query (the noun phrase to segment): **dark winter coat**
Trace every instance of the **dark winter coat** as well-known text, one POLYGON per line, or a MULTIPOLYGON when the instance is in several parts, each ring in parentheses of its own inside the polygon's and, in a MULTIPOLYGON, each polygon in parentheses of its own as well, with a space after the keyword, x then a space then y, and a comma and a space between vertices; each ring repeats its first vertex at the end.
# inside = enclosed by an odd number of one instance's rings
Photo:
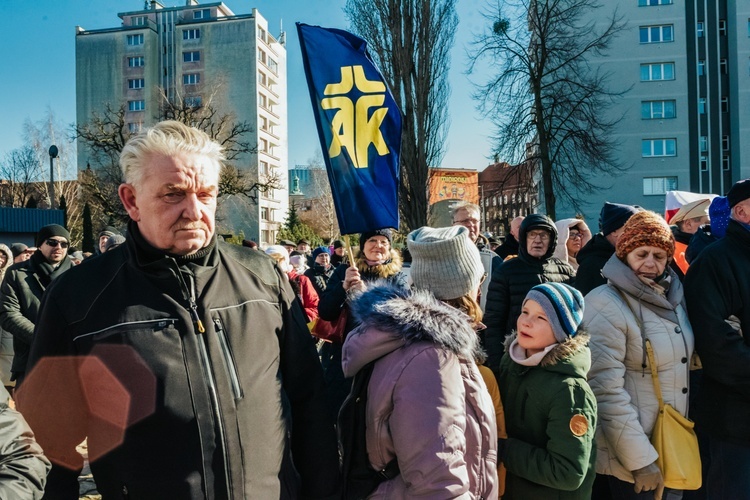
POLYGON ((547 282, 557 282, 572 285, 575 277, 575 272, 569 264, 551 256, 556 246, 557 232, 555 226, 547 217, 537 214, 531 214, 523 220, 519 233, 519 256, 505 262, 497 268, 493 267, 493 275, 489 285, 486 310, 483 321, 487 327, 484 331, 484 346, 488 356, 486 365, 496 372, 499 368, 500 360, 504 352, 504 341, 515 327, 517 319, 520 314, 523 300, 530 289, 535 285, 547 282), (527 254, 526 233, 533 229, 545 229, 552 234, 546 254, 539 259, 527 254))
POLYGON ((65 257, 53 272, 39 248, 28 260, 12 265, 6 272, 0 290, 0 327, 13 335, 14 357, 11 370, 14 374, 22 374, 26 372, 31 343, 43 293, 51 280, 61 275, 73 266, 69 258, 65 257))
POLYGON ((750 342, 750 256, 750 230, 734 220, 730 220, 725 237, 707 247, 691 265, 686 276, 685 285, 687 308, 694 331, 696 348, 703 366, 702 386, 697 398, 695 418, 698 426, 711 436, 745 446, 750 445, 750 342), (734 325, 727 321, 732 316, 736 317, 734 325), (736 330, 738 319, 742 332, 736 330))
POLYGON ((495 249, 495 253, 496 253, 504 260, 508 257, 514 255, 518 255, 519 249, 519 245, 517 240, 509 233, 502 245, 495 249))
POLYGON ((497 435, 494 406, 475 362, 479 349, 477 337, 467 316, 436 300, 430 293, 376 285, 353 301, 352 311, 361 323, 346 339, 343 349, 343 366, 346 376, 352 377, 369 362, 375 361, 369 385, 366 412, 366 439, 368 456, 372 467, 379 470, 396 457, 401 474, 391 480, 381 483, 368 499, 450 498, 485 499, 497 498, 497 435))
POLYGON ((45 457, 41 448, 34 439, 34 435, 21 414, 8 406, 9 395, 4 387, 0 386, 0 472, 0 499, 32 499, 41 498, 49 469, 51 464, 45 457))
POLYGON ((688 263, 692 263, 705 248, 712 243, 719 239, 712 233, 710 225, 703 225, 698 230, 691 238, 685 256, 688 263))
POLYGON ((597 233, 579 252, 577 256, 579 267, 577 271, 575 282, 575 286, 584 296, 596 287, 606 284, 607 280, 602 276, 601 271, 604 266, 609 259, 615 252, 615 248, 606 238, 602 233, 597 233))
MULTIPOLYGON (((99 491, 108 499, 328 498, 338 489, 338 457, 333 423, 323 405, 321 372, 311 335, 290 286, 270 257, 246 248, 215 242, 188 258, 175 259, 147 245, 132 223, 126 244, 77 266, 53 283, 44 297, 29 361, 28 389, 21 403, 43 449, 80 467, 81 457, 76 455, 75 446, 88 436, 89 460, 99 491), (66 365, 66 357, 51 365, 49 359, 60 355, 97 361, 75 365, 66 365), (117 426, 127 428, 123 441, 117 426), (129 396, 129 407, 119 398, 129 396)), ((58 484, 48 483, 48 491, 77 496, 77 473, 59 468, 58 484)))
MULTIPOLYGON (((507 469, 505 499, 590 499, 595 474, 595 452, 594 439, 597 416, 596 400, 587 382, 587 374, 591 364, 591 355, 587 346, 588 335, 581 333, 556 346, 546 354, 539 365, 530 367, 518 364, 508 355, 504 356, 500 366, 499 385, 504 408, 508 437, 502 459, 507 469)), ((513 334, 507 338, 506 351, 517 335, 513 334)))
POLYGON ((309 278, 319 296, 321 296, 325 290, 328 282, 332 276, 336 268, 332 265, 329 265, 328 269, 319 264, 315 264, 305 271, 304 275, 309 278))

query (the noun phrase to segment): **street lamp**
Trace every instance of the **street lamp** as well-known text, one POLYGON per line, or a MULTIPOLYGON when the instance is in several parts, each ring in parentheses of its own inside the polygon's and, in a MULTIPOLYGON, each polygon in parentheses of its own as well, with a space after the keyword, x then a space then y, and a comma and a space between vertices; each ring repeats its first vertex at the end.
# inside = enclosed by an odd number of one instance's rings
POLYGON ((54 158, 57 158, 59 151, 56 145, 51 145, 49 149, 50 163, 50 208, 53 209, 55 208, 55 200, 54 177, 54 158))

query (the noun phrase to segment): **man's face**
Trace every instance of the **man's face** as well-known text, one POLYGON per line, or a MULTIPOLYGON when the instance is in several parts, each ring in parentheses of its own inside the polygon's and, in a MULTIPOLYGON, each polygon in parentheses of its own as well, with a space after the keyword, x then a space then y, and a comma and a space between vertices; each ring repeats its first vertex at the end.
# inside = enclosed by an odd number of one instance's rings
POLYGON ((343 257, 346 251, 344 247, 338 247, 334 249, 334 253, 339 256, 343 257))
POLYGON ((99 239, 98 244, 100 252, 104 254, 106 244, 109 238, 109 236, 107 235, 103 235, 99 237, 99 239))
POLYGON ((543 229, 532 229, 526 232, 526 237, 527 253, 531 256, 537 258, 542 258, 547 252, 550 244, 551 236, 550 232, 543 229))
POLYGON ((53 236, 43 241, 40 247, 41 252, 48 262, 52 264, 57 264, 67 257, 68 241, 63 237, 57 236, 53 236))
POLYGON ((473 243, 477 241, 480 229, 480 225, 479 214, 465 209, 460 209, 454 214, 453 225, 461 225, 465 227, 469 230, 469 237, 473 243))
POLYGON ((156 154, 147 157, 143 166, 143 176, 138 186, 123 183, 119 189, 120 197, 131 219, 137 222, 141 234, 152 246, 174 255, 187 255, 192 254, 209 244, 215 231, 215 215, 218 190, 218 173, 208 158, 194 154, 180 153, 172 157, 156 154))
POLYGON ((30 247, 14 258, 14 263, 23 262, 29 260, 36 250, 36 247, 30 247))
POLYGON ((296 250, 296 247, 291 245, 281 245, 290 253, 296 250))
POLYGON ((302 254, 306 254, 310 253, 310 247, 308 244, 304 243, 300 243, 299 245, 298 243, 296 250, 302 254))

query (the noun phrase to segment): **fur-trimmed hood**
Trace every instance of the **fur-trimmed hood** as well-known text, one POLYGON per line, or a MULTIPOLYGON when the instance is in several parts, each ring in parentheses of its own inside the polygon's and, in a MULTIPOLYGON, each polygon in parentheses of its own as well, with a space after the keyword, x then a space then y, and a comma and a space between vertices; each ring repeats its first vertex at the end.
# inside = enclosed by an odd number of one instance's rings
POLYGON ((401 271, 402 267, 402 259, 400 253, 394 249, 390 249, 390 259, 379 265, 371 266, 367 264, 364 255, 361 251, 356 259, 356 265, 360 273, 373 279, 382 279, 391 277, 401 271))
POLYGON ((364 365, 401 347, 420 342, 430 342, 465 359, 477 359, 481 354, 478 338, 467 315, 439 301, 429 292, 404 289, 378 283, 351 301, 349 310, 361 324, 348 335, 343 347, 342 364, 344 373, 348 378, 357 373, 364 365))
MULTIPOLYGON (((548 370, 570 375, 586 378, 591 365, 591 357, 588 345, 590 337, 585 331, 580 331, 573 337, 569 337, 564 343, 559 343, 546 354, 542 359, 539 366, 548 370)), ((508 352, 512 343, 518 337, 515 331, 505 339, 505 351, 508 352)))
POLYGON ((5 273, 10 266, 14 264, 14 258, 12 252, 8 246, 4 244, 0 244, 0 250, 6 257, 6 261, 4 265, 0 269, 0 282, 4 277, 5 273))

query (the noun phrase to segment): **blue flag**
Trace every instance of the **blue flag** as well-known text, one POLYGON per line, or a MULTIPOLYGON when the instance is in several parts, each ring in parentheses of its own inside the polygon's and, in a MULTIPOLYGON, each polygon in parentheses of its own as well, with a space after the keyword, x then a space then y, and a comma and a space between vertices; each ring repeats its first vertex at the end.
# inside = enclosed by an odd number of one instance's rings
POLYGON ((305 71, 341 234, 351 234, 389 227, 399 228, 398 198, 401 133, 401 114, 382 76, 368 54, 365 41, 343 30, 324 28, 297 23, 305 71))

